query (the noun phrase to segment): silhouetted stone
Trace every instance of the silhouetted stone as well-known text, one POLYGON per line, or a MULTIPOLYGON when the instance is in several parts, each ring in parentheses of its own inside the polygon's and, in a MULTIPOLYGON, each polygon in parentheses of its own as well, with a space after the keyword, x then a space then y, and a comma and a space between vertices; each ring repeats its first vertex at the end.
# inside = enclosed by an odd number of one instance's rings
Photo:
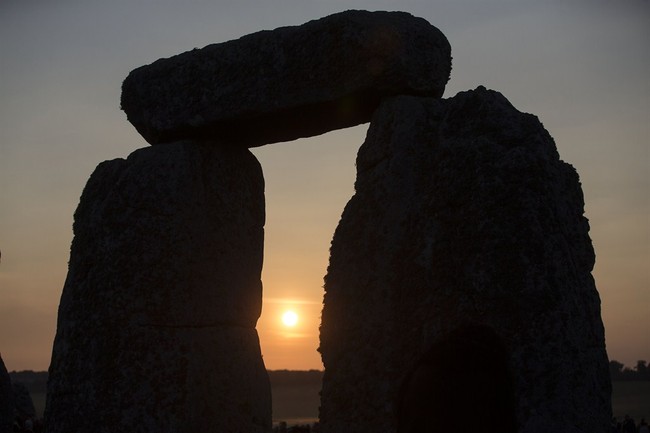
POLYGON ((599 297, 591 275, 594 259, 578 176, 573 168, 560 160, 553 141, 534 115, 519 113, 501 94, 481 88, 446 99, 398 97, 385 101, 374 115, 368 135, 357 157, 356 193, 346 207, 332 243, 321 329, 321 351, 325 369, 321 407, 321 424, 323 433, 397 432, 400 421, 403 433, 423 419, 430 431, 446 427, 449 418, 470 431, 540 433, 555 432, 606 432, 611 414, 610 388, 599 297), (416 401, 421 410, 408 407, 416 401), (488 408, 500 415, 496 421, 488 408))
POLYGON ((270 387, 260 352, 255 325, 260 313, 262 290, 260 276, 262 264, 264 212, 263 179, 259 163, 247 149, 218 147, 209 143, 181 142, 137 150, 127 158, 101 163, 89 179, 76 212, 68 275, 59 307, 58 327, 51 362, 45 418, 49 432, 93 432, 97 431, 172 432, 227 431, 266 432, 271 426, 270 387))
POLYGON ((402 12, 346 11, 301 25, 256 33, 228 42, 211 45, 152 63, 132 71, 124 82, 122 90, 122 107, 130 121, 148 142, 153 144, 198 137, 237 142, 247 147, 317 135, 332 130, 368 122, 381 97, 402 94, 441 97, 449 77, 451 66, 450 46, 444 35, 425 20, 402 12))
POLYGON ((10 376, 7 371, 2 357, 0 355, 0 433, 7 433, 12 432, 12 428, 14 417, 14 402, 13 393, 10 376))
POLYGON ((15 410, 17 415, 22 419, 35 418, 36 412, 34 404, 31 396, 29 390, 25 384, 18 382, 12 382, 15 410))

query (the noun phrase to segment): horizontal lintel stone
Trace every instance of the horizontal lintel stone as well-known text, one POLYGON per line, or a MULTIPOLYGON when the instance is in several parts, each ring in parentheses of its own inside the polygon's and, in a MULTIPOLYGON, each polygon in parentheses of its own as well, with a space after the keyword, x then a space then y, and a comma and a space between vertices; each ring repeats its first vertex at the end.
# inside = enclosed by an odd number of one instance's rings
POLYGON ((207 139, 228 142, 250 147, 317 135, 333 130, 368 122, 383 97, 401 94, 436 97, 441 97, 451 72, 451 48, 445 36, 425 20, 403 12, 374 12, 350 10, 299 25, 254 33, 239 39, 195 49, 133 70, 123 83, 121 105, 129 120, 149 143, 156 144, 185 139, 207 139))

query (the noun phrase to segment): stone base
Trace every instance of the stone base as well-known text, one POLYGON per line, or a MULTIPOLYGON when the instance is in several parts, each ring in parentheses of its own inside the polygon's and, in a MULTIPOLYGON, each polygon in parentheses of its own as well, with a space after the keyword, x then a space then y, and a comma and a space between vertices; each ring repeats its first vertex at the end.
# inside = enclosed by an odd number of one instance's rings
POLYGON ((265 433, 271 430, 271 397, 268 376, 262 360, 256 331, 242 328, 199 328, 141 327, 130 331, 128 338, 98 341, 100 345, 115 350, 100 359, 88 360, 82 364, 66 359, 50 367, 53 375, 48 384, 49 388, 46 417, 48 432, 113 432, 118 431, 176 433, 191 433, 199 431, 254 433, 265 433), (69 372, 72 378, 57 373, 65 369, 64 362, 78 366, 78 370, 69 372))

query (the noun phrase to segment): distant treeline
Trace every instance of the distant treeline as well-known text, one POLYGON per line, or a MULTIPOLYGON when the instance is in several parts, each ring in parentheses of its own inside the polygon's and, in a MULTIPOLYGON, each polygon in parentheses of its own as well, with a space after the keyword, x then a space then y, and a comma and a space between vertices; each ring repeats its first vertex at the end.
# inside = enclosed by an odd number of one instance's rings
POLYGON ((628 368, 623 364, 615 360, 611 360, 609 364, 610 375, 612 381, 641 381, 650 380, 650 367, 646 360, 639 360, 634 368, 628 368))
POLYGON ((324 371, 316 370, 301 371, 293 370, 269 370, 268 372, 271 385, 272 388, 283 387, 310 386, 321 386, 324 371))
POLYGON ((47 384, 48 375, 48 371, 37 372, 30 370, 26 370, 24 371, 13 371, 9 373, 12 383, 21 383, 26 386, 30 393, 45 393, 47 384))
MULTIPOLYGON (((272 388, 283 387, 294 387, 307 386, 311 387, 315 386, 320 387, 323 375, 323 371, 315 370, 302 371, 284 370, 269 370, 268 372, 272 388)), ((48 375, 48 371, 37 372, 29 370, 23 371, 13 371, 9 373, 12 382, 25 384, 31 393, 46 393, 46 388, 48 375)))
MULTIPOLYGON (((269 370, 268 372, 270 381, 272 388, 287 387, 320 387, 324 372, 319 370, 309 370, 305 371, 291 370, 269 370)), ((615 360, 611 360, 609 364, 609 368, 612 381, 643 381, 650 380, 650 366, 647 361, 643 360, 637 361, 636 367, 630 368, 615 360)), ((22 383, 26 385, 30 392, 34 393, 37 392, 45 393, 46 391, 48 372, 44 371, 38 372, 28 370, 24 371, 13 371, 9 373, 12 382, 22 383)))

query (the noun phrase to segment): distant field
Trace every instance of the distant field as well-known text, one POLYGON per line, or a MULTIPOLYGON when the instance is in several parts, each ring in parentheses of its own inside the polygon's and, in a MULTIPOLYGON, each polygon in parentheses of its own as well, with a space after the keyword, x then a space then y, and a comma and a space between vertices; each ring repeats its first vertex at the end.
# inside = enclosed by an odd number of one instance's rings
POLYGON ((273 408, 273 417, 274 421, 286 421, 291 424, 304 422, 317 419, 320 402, 320 383, 314 386, 308 386, 304 385, 291 387, 285 386, 273 388, 272 392, 273 408))
POLYGON ((269 377, 272 389, 273 421, 286 421, 289 425, 296 424, 308 424, 317 421, 320 402, 320 393, 323 371, 297 371, 278 370, 274 371, 269 371, 269 377))
POLYGON ((37 416, 42 418, 45 407, 46 399, 46 393, 42 392, 30 392, 33 401, 37 416))
MULTIPOLYGON (((310 386, 273 388, 274 421, 284 420, 290 423, 299 422, 298 419, 317 419, 318 415, 320 384, 316 383, 310 386)), ((631 381, 629 382, 613 382, 612 406, 614 416, 621 417, 627 414, 632 416, 638 423, 642 417, 650 421, 650 381, 631 381)))
MULTIPOLYGON (((284 420, 289 422, 300 419, 317 419, 318 415, 320 384, 314 384, 310 386, 273 388, 274 421, 284 420)), ((650 381, 631 381, 629 382, 613 382, 612 406, 614 416, 622 417, 626 414, 632 416, 638 423, 642 417, 650 421, 650 381)))
MULTIPOLYGON (((307 381, 303 380, 298 383, 279 383, 275 381, 273 388, 273 421, 286 421, 290 424, 314 422, 318 417, 318 411, 320 399, 320 380, 307 381)), ((618 417, 622 417, 627 414, 631 416, 638 422, 642 417, 650 421, 650 381, 613 382, 613 393, 612 398, 613 414, 618 417)), ((33 392, 32 396, 37 413, 42 416, 45 404, 45 392, 33 392)))
POLYGON ((650 381, 613 381, 612 407, 614 416, 621 417, 627 414, 631 416, 638 422, 643 418, 650 422, 650 381))

